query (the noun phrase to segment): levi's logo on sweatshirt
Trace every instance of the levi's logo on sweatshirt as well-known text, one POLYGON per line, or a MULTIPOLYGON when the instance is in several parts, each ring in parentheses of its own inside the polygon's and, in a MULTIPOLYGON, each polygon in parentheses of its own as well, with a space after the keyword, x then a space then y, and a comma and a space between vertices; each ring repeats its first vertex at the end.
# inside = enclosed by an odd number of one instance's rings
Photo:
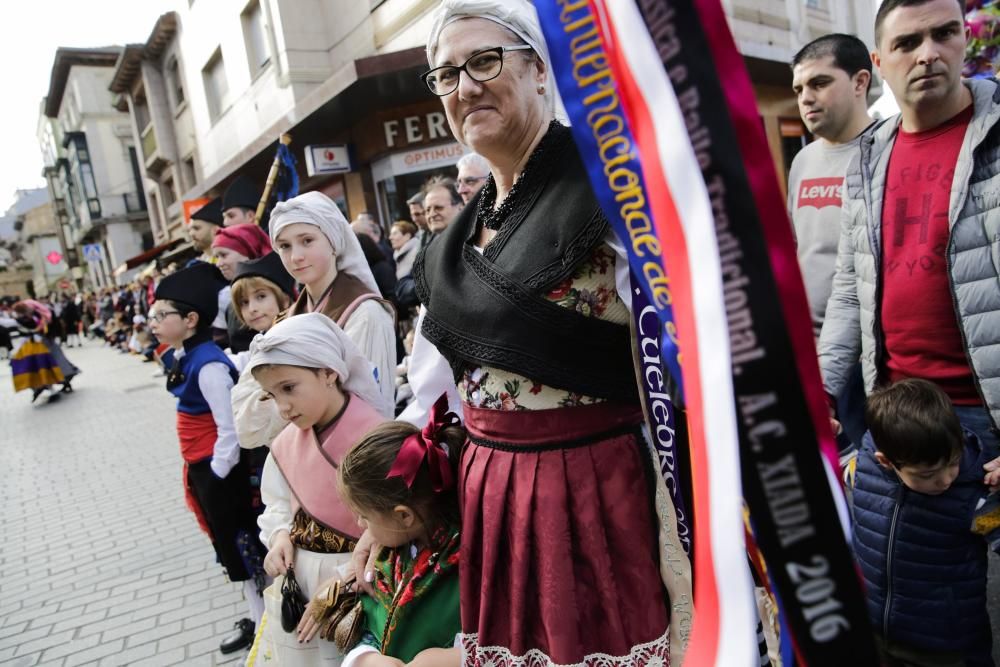
POLYGON ((821 178, 803 179, 799 187, 797 208, 802 208, 810 206, 820 209, 830 206, 840 207, 842 203, 842 191, 843 177, 825 177, 821 178))

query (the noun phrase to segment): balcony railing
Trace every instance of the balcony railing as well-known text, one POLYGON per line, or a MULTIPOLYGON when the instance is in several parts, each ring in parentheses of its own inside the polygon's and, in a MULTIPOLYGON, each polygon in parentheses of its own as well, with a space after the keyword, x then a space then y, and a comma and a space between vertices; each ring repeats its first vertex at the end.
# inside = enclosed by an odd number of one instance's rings
POLYGON ((157 141, 156 136, 152 122, 150 122, 141 134, 142 149, 145 162, 148 163, 150 159, 157 151, 157 141))

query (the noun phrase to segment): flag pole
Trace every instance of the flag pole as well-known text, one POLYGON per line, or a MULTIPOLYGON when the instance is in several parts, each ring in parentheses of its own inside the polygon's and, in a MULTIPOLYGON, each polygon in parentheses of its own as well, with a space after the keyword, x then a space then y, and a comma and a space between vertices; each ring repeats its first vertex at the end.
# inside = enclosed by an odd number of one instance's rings
MULTIPOLYGON (((265 209, 278 174, 281 160, 280 153, 276 153, 267 178, 261 199, 256 209, 255 216, 255 223, 259 225, 263 216, 265 209)), ((292 141, 291 134, 285 133, 279 136, 279 144, 286 145, 290 145, 292 141)))

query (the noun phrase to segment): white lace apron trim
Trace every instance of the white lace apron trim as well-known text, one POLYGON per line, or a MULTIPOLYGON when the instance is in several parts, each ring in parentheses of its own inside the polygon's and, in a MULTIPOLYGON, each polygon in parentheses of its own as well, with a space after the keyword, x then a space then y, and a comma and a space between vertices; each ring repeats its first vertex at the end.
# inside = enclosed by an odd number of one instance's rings
POLYGON ((668 633, 650 642, 634 646, 628 655, 616 656, 600 653, 587 654, 581 662, 569 664, 556 663, 541 651, 533 648, 523 655, 514 655, 508 648, 500 646, 479 646, 477 633, 461 634, 462 656, 462 667, 668 667, 670 663, 669 656, 670 642, 668 633))

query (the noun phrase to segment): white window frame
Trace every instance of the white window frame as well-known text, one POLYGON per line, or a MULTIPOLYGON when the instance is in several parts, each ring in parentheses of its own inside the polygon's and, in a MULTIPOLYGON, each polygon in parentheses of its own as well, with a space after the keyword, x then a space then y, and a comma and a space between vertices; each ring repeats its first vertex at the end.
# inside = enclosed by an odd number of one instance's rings
POLYGON ((229 106, 229 86, 225 68, 225 62, 220 46, 213 53, 202 70, 202 74, 209 114, 210 119, 213 123, 225 113, 229 106))
POLYGON ((269 26, 260 0, 251 0, 246 6, 241 14, 241 21, 243 29, 244 41, 250 75, 253 79, 270 64, 272 57, 269 36, 269 26))

